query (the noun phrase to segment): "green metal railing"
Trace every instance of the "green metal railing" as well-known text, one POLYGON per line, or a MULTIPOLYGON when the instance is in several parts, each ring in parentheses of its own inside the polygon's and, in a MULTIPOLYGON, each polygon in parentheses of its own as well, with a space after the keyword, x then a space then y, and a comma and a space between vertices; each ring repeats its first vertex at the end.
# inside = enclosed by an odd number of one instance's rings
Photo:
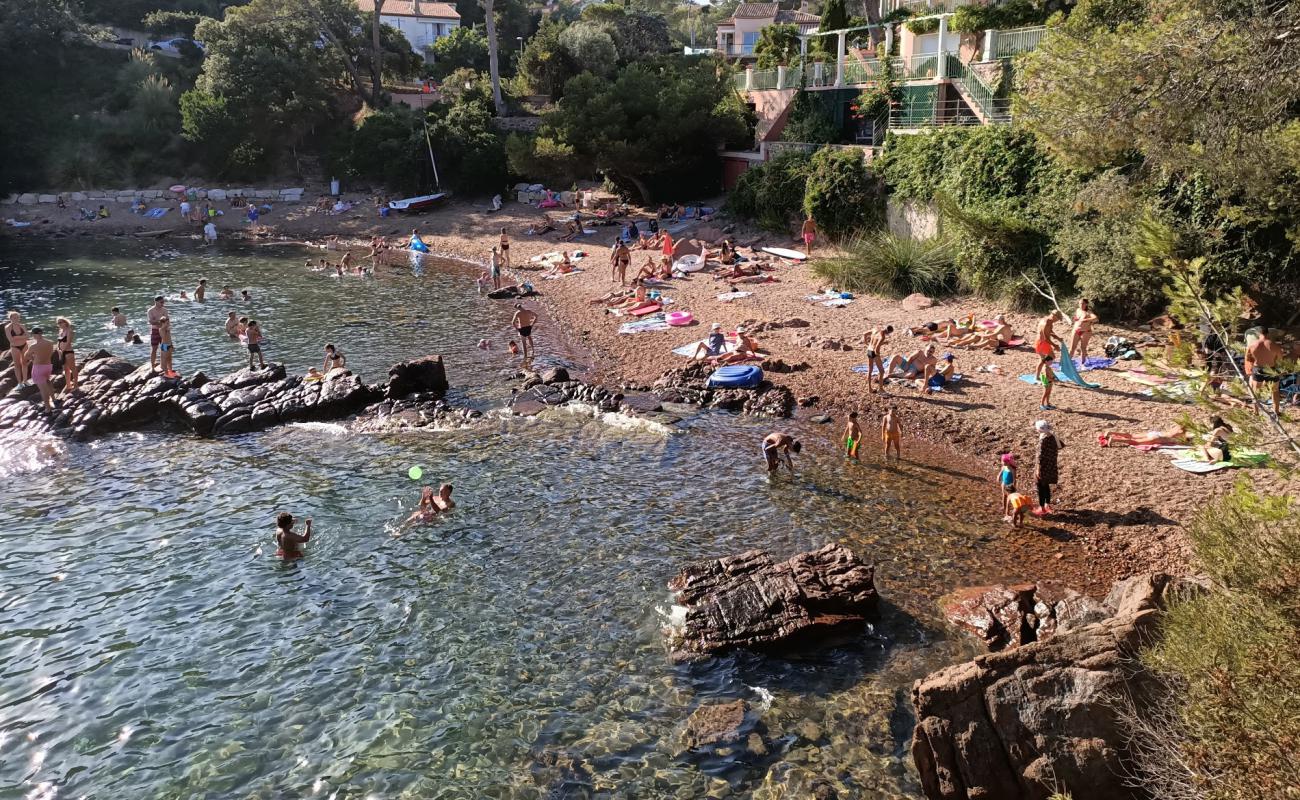
POLYGON ((1004 123, 1010 121, 1010 116, 1005 99, 998 97, 995 89, 987 84, 977 73, 961 62, 960 58, 950 53, 945 55, 947 76, 957 83, 970 102, 976 106, 986 120, 991 123, 1004 123))
POLYGON ((1013 57, 1036 49, 1046 33, 1046 27, 1042 26, 1024 28, 992 32, 994 39, 992 50, 992 56, 996 59, 1013 57))

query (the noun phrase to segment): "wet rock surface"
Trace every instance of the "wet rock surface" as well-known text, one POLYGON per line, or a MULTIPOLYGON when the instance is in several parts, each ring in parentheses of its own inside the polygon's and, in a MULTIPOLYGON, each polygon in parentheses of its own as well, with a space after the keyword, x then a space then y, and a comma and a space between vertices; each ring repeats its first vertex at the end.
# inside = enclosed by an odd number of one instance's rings
POLYGON ((742 648, 759 651, 784 650, 860 630, 865 622, 877 612, 878 598, 874 585, 874 570, 843 545, 829 544, 817 550, 805 552, 780 563, 763 551, 753 550, 734 556, 695 563, 687 567, 668 584, 678 604, 686 608, 682 628, 672 634, 673 657, 681 661, 742 648))
MULTIPOLYGON (((917 721, 912 740, 912 755, 926 796, 935 800, 975 798, 1046 798, 1057 791, 1067 792, 1076 800, 1113 800, 1146 796, 1129 785, 1127 738, 1117 713, 1117 700, 1127 699, 1141 708, 1152 682, 1136 658, 1139 650, 1159 635, 1159 621, 1170 597, 1206 590, 1204 580, 1171 578, 1159 573, 1137 576, 1116 583, 1101 606, 1109 616, 1095 622, 1083 623, 1096 609, 1065 596, 1055 601, 1057 627, 1052 635, 938 671, 915 683, 911 694, 917 721), (1081 606, 1080 626, 1069 622, 1081 606)), ((1036 613, 1023 611, 1029 599, 1048 605, 1048 599, 1024 587, 984 587, 966 593, 964 603, 978 602, 986 611, 985 623, 994 620, 1006 630, 1036 613)))
POLYGON ((794 394, 787 388, 764 380, 758 387, 751 389, 718 389, 707 386, 707 380, 715 368, 702 362, 695 362, 686 366, 666 371, 651 387, 654 394, 663 401, 675 403, 689 403, 706 408, 718 408, 758 416, 782 418, 791 416, 795 403, 794 394))
MULTIPOLYGON (((200 372, 189 379, 165 376, 146 365, 138 367, 101 349, 87 357, 80 371, 78 392, 56 395, 59 406, 52 414, 43 409, 36 386, 17 386, 12 367, 0 375, 0 427, 70 436, 81 439, 165 422, 183 427, 203 436, 241 433, 293 422, 338 420, 361 412, 384 397, 389 399, 365 412, 369 421, 420 410, 433 417, 455 414, 455 410, 437 406, 448 385, 441 357, 433 356, 397 365, 391 371, 388 383, 370 386, 348 370, 333 370, 317 382, 286 374, 283 364, 271 364, 259 370, 243 369, 215 380, 200 372)), ((62 388, 62 377, 54 381, 56 392, 62 388)))

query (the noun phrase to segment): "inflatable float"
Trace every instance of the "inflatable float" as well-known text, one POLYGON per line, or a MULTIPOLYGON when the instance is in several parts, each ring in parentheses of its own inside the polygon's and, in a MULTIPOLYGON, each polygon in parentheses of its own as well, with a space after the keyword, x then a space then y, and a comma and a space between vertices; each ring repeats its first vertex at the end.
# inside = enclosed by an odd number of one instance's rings
POLYGON ((790 260, 799 261, 807 260, 808 256, 804 252, 778 247, 764 247, 760 249, 766 253, 790 260))
POLYGON ((701 256, 692 254, 690 255, 685 255, 675 261, 673 265, 674 270, 685 273, 697 272, 703 269, 705 265, 705 261, 701 256))
POLYGON ((693 314, 688 311, 674 311, 666 314, 666 322, 672 326, 684 326, 693 323, 693 314))
POLYGON ((707 385, 716 388, 753 388, 759 385, 763 379, 763 373, 760 367, 752 365, 727 365, 719 368, 708 378, 707 385))
POLYGON ((657 303, 651 303, 638 307, 632 309, 627 312, 630 315, 640 317, 659 312, 661 309, 661 304, 657 303))

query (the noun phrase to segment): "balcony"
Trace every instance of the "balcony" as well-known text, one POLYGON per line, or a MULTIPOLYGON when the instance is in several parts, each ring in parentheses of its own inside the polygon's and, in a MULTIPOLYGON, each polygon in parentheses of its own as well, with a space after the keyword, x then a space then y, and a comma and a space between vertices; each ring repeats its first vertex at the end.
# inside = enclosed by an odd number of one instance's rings
POLYGON ((896 10, 905 9, 916 15, 922 15, 944 13, 952 13, 959 7, 972 4, 976 0, 881 0, 881 15, 884 16, 896 10))
POLYGON ((717 48, 717 52, 728 57, 738 57, 753 56, 754 44, 747 44, 731 42, 717 48))

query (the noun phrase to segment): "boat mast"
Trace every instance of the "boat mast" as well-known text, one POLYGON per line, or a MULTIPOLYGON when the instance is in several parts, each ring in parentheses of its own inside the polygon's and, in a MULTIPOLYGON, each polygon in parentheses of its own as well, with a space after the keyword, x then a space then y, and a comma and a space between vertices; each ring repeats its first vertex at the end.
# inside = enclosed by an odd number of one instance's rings
POLYGON ((437 191, 441 193, 440 181, 432 148, 427 122, 427 112, 422 118, 424 125, 424 132, 430 161, 433 171, 437 191))

